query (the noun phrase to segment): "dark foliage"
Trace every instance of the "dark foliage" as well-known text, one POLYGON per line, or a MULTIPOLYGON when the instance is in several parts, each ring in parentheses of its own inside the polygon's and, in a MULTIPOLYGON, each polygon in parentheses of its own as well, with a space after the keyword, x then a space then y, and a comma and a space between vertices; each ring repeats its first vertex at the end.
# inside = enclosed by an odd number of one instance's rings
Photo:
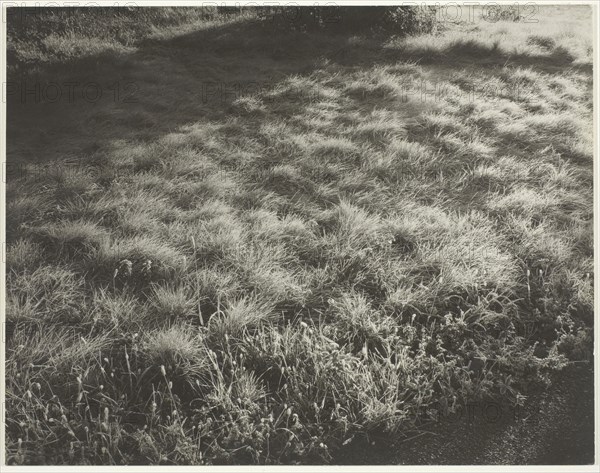
POLYGON ((401 35, 432 32, 436 26, 436 7, 383 7, 361 6, 351 7, 325 6, 323 7, 287 7, 283 8, 267 7, 259 7, 259 16, 265 26, 283 30, 311 31, 318 30, 325 30, 342 33, 376 32, 401 35))

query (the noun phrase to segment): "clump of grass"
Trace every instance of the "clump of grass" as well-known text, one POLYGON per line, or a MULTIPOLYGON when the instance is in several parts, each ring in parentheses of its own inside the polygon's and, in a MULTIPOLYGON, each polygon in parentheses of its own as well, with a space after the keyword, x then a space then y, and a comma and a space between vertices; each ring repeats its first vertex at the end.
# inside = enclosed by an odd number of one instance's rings
POLYGON ((148 171, 160 166, 161 162, 161 156, 157 154, 152 154, 151 150, 144 150, 139 154, 133 155, 133 159, 134 171, 138 172, 141 171, 148 171))
POLYGON ((516 241, 518 242, 514 251, 519 258, 535 268, 561 268, 567 266, 572 256, 572 249, 569 244, 567 235, 552 231, 550 224, 544 221, 538 223, 534 222, 527 218, 512 217, 509 221, 509 230, 513 238, 517 237, 516 241))
POLYGON ((340 204, 329 210, 324 213, 321 218, 324 231, 334 236, 337 242, 343 245, 356 249, 368 247, 376 243, 382 238, 381 234, 383 229, 381 221, 374 215, 370 214, 366 211, 346 201, 342 201, 340 204))
POLYGON ((84 339, 69 328, 62 327, 52 331, 35 331, 31 332, 21 331, 17 332, 9 349, 12 355, 6 368, 13 380, 11 387, 12 395, 18 394, 24 399, 25 390, 34 382, 58 382, 55 386, 58 390, 68 389, 72 386, 63 385, 59 382, 72 378, 72 370, 84 370, 95 364, 95 357, 103 350, 109 347, 110 339, 105 335, 84 339), (24 343, 27 342, 27 350, 24 343))
POLYGON ((91 171, 80 166, 73 166, 69 165, 63 166, 58 162, 56 167, 51 167, 44 177, 53 187, 54 193, 59 200, 66 200, 66 199, 97 192, 99 188, 91 171))
POLYGON ((527 38, 527 43, 534 45, 547 50, 552 50, 555 46, 555 41, 552 37, 548 36, 536 35, 532 35, 527 38))
POLYGON ((240 246, 226 258, 226 262, 237 274, 242 287, 249 293, 255 293, 265 300, 274 303, 279 306, 294 305, 301 303, 305 291, 298 281, 297 272, 288 268, 297 261, 293 254, 288 253, 285 246, 281 243, 273 244, 254 241, 250 244, 240 246))
POLYGON ((210 365, 204 343, 200 335, 191 328, 181 325, 174 325, 166 329, 160 329, 145 335, 142 340, 140 349, 142 358, 149 363, 159 372, 161 368, 170 376, 183 376, 187 381, 195 383, 195 378, 205 375, 210 365))
POLYGON ((347 139, 343 138, 328 138, 319 140, 311 146, 313 153, 320 158, 337 159, 353 159, 357 157, 359 151, 358 146, 347 139))
POLYGON ((197 270, 189 276, 189 284, 199 300, 200 310, 200 316, 203 324, 207 321, 211 314, 218 310, 222 304, 234 299, 241 294, 241 285, 239 280, 229 271, 224 271, 218 267, 204 268, 197 270))
POLYGON ((29 325, 52 323, 60 324, 75 323, 81 319, 81 313, 85 307, 82 278, 70 269, 53 266, 43 265, 30 272, 9 275, 9 282, 12 289, 7 299, 7 320, 17 324, 22 322, 29 325))
POLYGON ((129 282, 133 285, 146 284, 152 281, 157 281, 170 278, 175 274, 181 274, 186 268, 187 264, 183 254, 156 237, 137 236, 129 238, 118 238, 111 241, 104 241, 100 246, 89 253, 87 262, 89 266, 98 277, 104 280, 113 281, 118 278, 125 283, 129 282), (117 271, 126 262, 130 262, 132 271, 117 271))
POLYGON ((73 256, 80 255, 85 255, 107 242, 109 234, 105 229, 92 222, 86 221, 64 221, 35 228, 32 231, 39 236, 43 242, 48 243, 52 246, 59 255, 62 253, 73 256))
POLYGON ((388 67, 377 67, 368 74, 359 75, 356 79, 347 84, 345 90, 347 94, 363 99, 377 99, 381 100, 385 99, 396 100, 402 99, 403 93, 402 85, 397 79, 392 70, 388 67))
POLYGON ((385 341, 394 333, 395 324, 392 318, 387 317, 371 307, 369 302, 364 295, 353 293, 345 293, 340 298, 330 299, 333 323, 339 330, 338 338, 351 344, 355 353, 359 353, 363 350, 384 350, 385 341))
POLYGON ((516 189, 511 193, 498 198, 490 203, 491 210, 496 211, 522 215, 535 219, 539 221, 552 212, 556 207, 556 199, 547 192, 543 194, 524 187, 521 187, 516 189))
POLYGON ((128 210, 120 214, 118 218, 119 220, 119 229, 125 236, 132 236, 148 234, 156 230, 156 228, 160 226, 160 222, 156 217, 154 212, 150 211, 128 210))
POLYGON ((193 257, 200 263, 212 263, 224 260, 229 256, 236 253, 244 244, 246 236, 246 230, 242 224, 233 216, 225 213, 207 221, 201 221, 194 227, 188 227, 185 244, 193 253, 193 257))
POLYGON ((19 192, 15 197, 7 201, 6 211, 7 213, 7 228, 8 236, 12 236, 16 238, 23 232, 24 228, 38 224, 40 217, 49 210, 50 204, 46 197, 42 194, 38 193, 27 195, 19 192))
POLYGON ((190 296, 187 289, 182 286, 175 287, 169 286, 156 286, 153 291, 153 300, 152 304, 158 319, 172 323, 178 320, 184 320, 194 315, 198 308, 196 301, 190 296))
POLYGON ((255 297, 251 298, 247 297, 233 300, 229 302, 227 306, 212 316, 209 322, 209 332, 211 337, 218 343, 223 343, 227 337, 238 339, 243 336, 246 331, 255 329, 263 323, 267 322, 274 317, 273 307, 270 304, 262 302, 255 297))
POLYGON ((7 257, 6 264, 7 272, 13 271, 18 272, 35 269, 36 265, 42 263, 42 249, 40 245, 28 239, 20 239, 7 247, 7 257))
POLYGON ((116 294, 104 289, 100 289, 94 294, 93 303, 93 309, 90 314, 92 326, 100 330, 115 330, 121 333, 137 333, 142 331, 149 325, 148 316, 149 311, 146 304, 140 302, 137 298, 130 294, 116 294))

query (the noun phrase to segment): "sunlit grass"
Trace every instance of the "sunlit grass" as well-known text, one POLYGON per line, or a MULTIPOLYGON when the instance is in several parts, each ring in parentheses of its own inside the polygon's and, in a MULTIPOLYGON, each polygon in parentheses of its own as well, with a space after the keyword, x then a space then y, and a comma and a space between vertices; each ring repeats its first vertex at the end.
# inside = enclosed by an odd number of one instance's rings
MULTIPOLYGON (((114 61, 97 60, 97 81, 109 84, 117 72, 140 86, 136 104, 106 101, 94 107, 78 103, 46 110, 53 143, 16 133, 8 151, 9 161, 48 156, 48 171, 11 178, 7 186, 7 319, 16 329, 7 346, 7 458, 10 463, 111 464, 321 463, 334 461, 341 448, 364 435, 421 428, 423 410, 441 400, 452 408, 480 397, 521 404, 528 386, 550 382, 552 374, 573 362, 590 360, 593 316, 592 163, 590 26, 585 8, 568 13, 552 8, 541 11, 538 25, 506 21, 448 25, 435 35, 378 39, 318 32, 308 35, 280 32, 277 41, 288 55, 273 47, 273 37, 238 15, 226 20, 194 14, 189 21, 168 15, 139 37, 108 40, 105 33, 76 31, 46 38, 48 61, 63 74, 80 74, 77 61, 91 52, 112 53, 114 61), (94 161, 99 169, 58 167, 71 154, 94 161), (492 360, 478 374, 469 368, 474 359, 492 360), (246 93, 231 92, 235 83, 259 84, 246 93), (535 343, 549 347, 546 357, 534 354, 535 343), (216 93, 215 82, 230 88, 228 94, 216 93), (87 49, 94 34, 103 39, 87 49), (76 128, 60 128, 71 120, 76 128)), ((16 44, 19 58, 35 58, 44 51, 16 44)), ((14 113, 24 121, 38 111, 25 105, 14 113)))

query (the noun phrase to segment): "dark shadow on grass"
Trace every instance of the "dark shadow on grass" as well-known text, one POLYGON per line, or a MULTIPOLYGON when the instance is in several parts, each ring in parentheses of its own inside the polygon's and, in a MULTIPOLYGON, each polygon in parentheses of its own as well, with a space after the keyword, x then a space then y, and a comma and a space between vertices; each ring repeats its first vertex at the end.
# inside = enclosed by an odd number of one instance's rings
POLYGON ((448 48, 441 50, 434 50, 426 48, 406 49, 400 47, 396 49, 388 48, 386 56, 387 61, 402 60, 412 60, 424 65, 434 65, 439 64, 457 69, 467 68, 477 66, 493 66, 502 67, 506 65, 527 67, 537 72, 549 74, 561 74, 567 68, 593 75, 593 64, 573 64, 574 57, 563 47, 555 47, 550 54, 517 54, 508 52, 502 49, 499 43, 495 42, 490 45, 483 44, 474 39, 455 41, 448 48))
MULTIPOLYGON (((308 33, 273 31, 255 21, 248 20, 222 24, 166 40, 146 40, 132 53, 104 53, 44 67, 42 73, 15 75, 14 69, 9 68, 8 82, 12 84, 9 88, 7 108, 8 124, 8 159, 42 161, 77 156, 83 159, 101 150, 107 142, 117 140, 144 140, 155 139, 199 118, 222 120, 232 113, 231 103, 242 94, 256 86, 268 90, 287 76, 307 76, 324 64, 362 68, 411 61, 426 66, 460 69, 475 67, 490 67, 489 73, 495 76, 494 67, 523 65, 548 74, 562 73, 566 67, 592 74, 592 65, 573 66, 573 57, 560 47, 548 55, 509 55, 495 44, 489 46, 474 40, 455 42, 443 51, 385 47, 386 37, 376 37, 348 43, 348 35, 336 34, 327 31, 308 33), (52 102, 47 98, 53 91, 51 83, 58 83, 62 92, 60 100, 52 102), (70 101, 68 83, 76 83, 74 100, 70 101), (94 88, 101 89, 102 97, 94 101, 94 88)), ((294 112, 300 112, 303 104, 299 103, 294 112)))

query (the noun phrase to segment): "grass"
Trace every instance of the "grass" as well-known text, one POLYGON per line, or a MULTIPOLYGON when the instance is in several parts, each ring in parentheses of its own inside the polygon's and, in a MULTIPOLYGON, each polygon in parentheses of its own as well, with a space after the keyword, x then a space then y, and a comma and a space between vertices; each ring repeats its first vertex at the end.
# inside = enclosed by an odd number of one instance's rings
POLYGON ((116 82, 136 84, 135 102, 126 102, 107 95, 96 103, 24 103, 9 97, 8 160, 21 166, 7 184, 7 320, 15 328, 6 350, 7 461, 12 464, 119 464, 328 463, 360 439, 420 429, 427 408, 441 403, 453 410, 477 398, 522 404, 532 386, 550 384, 553 374, 573 363, 591 360, 593 324, 592 151, 592 71, 590 10, 586 7, 541 7, 537 25, 508 21, 445 24, 436 34, 396 38, 279 31, 277 45, 249 12, 234 15, 167 9, 140 12, 139 26, 120 36, 128 17, 106 17, 107 29, 87 29, 86 14, 63 23, 55 17, 39 37, 11 36, 8 79, 93 80, 105 88, 116 82))

